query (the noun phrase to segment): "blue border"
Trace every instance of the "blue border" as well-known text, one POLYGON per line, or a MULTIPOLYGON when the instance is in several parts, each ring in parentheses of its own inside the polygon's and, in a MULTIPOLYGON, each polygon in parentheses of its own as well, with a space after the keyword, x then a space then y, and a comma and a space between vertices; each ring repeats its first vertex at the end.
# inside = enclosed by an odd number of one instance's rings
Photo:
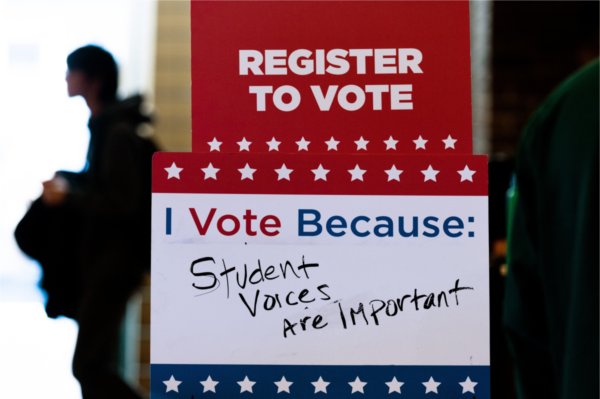
POLYGON ((203 398, 256 398, 260 399, 283 398, 297 398, 301 399, 314 398, 435 398, 439 399, 462 398, 490 399, 490 366, 386 366, 336 365, 201 365, 151 364, 151 399, 174 398, 194 399, 203 398), (282 376, 293 383, 290 387, 290 393, 284 392, 277 393, 277 387, 274 382, 281 380, 282 376), (219 382, 214 391, 203 392, 204 388, 199 381, 205 381, 210 374, 212 380, 219 382), (252 388, 252 392, 241 392, 240 385, 236 382, 244 380, 246 376, 255 383, 252 388), (390 382, 394 377, 403 383, 400 394, 396 392, 390 392, 386 382, 390 382), (311 382, 316 381, 320 378, 328 382, 327 393, 317 392, 311 382), (367 383, 364 387, 364 392, 353 392, 349 383, 357 378, 367 383), (431 377, 440 384, 437 389, 437 394, 433 392, 427 393, 423 382, 427 382, 431 377), (476 384, 472 392, 463 392, 463 387, 458 383, 466 381, 467 377, 476 384), (172 377, 179 382, 176 390, 172 389, 167 392, 167 386, 164 382, 172 377))

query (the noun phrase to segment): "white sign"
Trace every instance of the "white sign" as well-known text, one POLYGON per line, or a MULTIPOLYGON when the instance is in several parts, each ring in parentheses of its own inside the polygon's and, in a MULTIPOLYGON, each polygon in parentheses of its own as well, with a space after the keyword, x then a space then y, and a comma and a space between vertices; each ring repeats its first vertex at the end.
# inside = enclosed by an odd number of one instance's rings
MULTIPOLYGON (((358 392, 354 377, 365 383, 361 394, 395 393, 386 382, 403 381, 402 391, 423 395, 429 389, 451 396, 463 392, 460 383, 477 385, 479 395, 489 389, 489 364, 487 195, 357 195, 346 183, 346 194, 219 193, 218 181, 206 187, 201 169, 209 163, 216 169, 220 160, 216 154, 212 163, 206 154, 187 154, 175 163, 172 154, 162 154, 164 159, 155 159, 155 172, 165 183, 156 183, 153 198, 152 311, 152 344, 153 396, 176 392, 168 388, 178 382, 177 393, 185 391, 187 396, 206 392, 199 381, 220 381, 210 392, 228 397, 252 393, 261 398, 276 396, 282 376, 295 383, 288 390, 302 398, 323 392, 342 397, 358 392), (184 172, 169 179, 167 170, 172 163, 184 172), (315 386, 321 376, 329 385, 325 388, 315 386)), ((480 182, 467 181, 444 171, 434 183, 444 183, 443 176, 457 180, 446 192, 460 191, 461 184, 486 184, 481 158, 477 162, 480 182)), ((258 191, 266 191, 256 174, 258 191)), ((305 183, 298 178, 299 190, 305 190, 305 183)), ((251 168, 261 171, 258 159, 251 168)), ((243 161, 237 174, 242 179, 243 161)), ((463 156, 460 161, 477 157, 463 156)), ((427 175, 421 173, 423 185, 427 175)))

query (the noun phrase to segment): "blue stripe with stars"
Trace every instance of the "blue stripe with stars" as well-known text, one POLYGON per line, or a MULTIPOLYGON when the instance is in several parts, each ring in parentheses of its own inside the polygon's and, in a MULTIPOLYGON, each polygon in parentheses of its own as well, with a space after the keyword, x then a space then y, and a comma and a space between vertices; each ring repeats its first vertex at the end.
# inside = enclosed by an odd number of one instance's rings
POLYGON ((207 398, 257 398, 261 399, 280 398, 313 398, 326 397, 337 398, 431 398, 448 399, 465 398, 490 399, 489 366, 409 366, 297 365, 185 365, 151 364, 151 399, 174 398, 190 399, 207 398))

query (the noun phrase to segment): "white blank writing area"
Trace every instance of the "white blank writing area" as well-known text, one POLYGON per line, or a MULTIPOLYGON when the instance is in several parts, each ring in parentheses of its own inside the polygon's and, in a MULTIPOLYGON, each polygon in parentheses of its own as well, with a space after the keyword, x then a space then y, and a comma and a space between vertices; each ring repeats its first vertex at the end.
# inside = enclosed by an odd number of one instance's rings
POLYGON ((40 268, 36 263, 22 255, 13 238, 13 231, 31 201, 41 194, 41 182, 51 177, 54 171, 60 169, 78 171, 83 167, 88 138, 87 124, 88 110, 80 98, 68 99, 65 86, 66 56, 75 48, 90 43, 100 44, 113 53, 121 68, 121 93, 125 95, 140 91, 146 93, 152 86, 153 49, 156 5, 154 1, 130 0, 126 1, 0 0, 0 201, 0 332, 0 383, 2 387, 2 397, 27 399, 44 397, 74 399, 81 398, 78 382, 71 375, 71 360, 77 332, 77 324, 66 318, 48 319, 44 311, 44 293, 39 290, 40 268))

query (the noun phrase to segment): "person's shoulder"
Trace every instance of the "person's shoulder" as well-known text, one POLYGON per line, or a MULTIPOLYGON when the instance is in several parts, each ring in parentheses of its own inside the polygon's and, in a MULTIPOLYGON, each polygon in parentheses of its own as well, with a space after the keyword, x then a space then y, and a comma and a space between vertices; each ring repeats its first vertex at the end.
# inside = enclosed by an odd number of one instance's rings
POLYGON ((598 101, 600 88, 599 83, 600 64, 598 58, 575 72, 560 83, 534 112, 526 125, 521 143, 526 145, 541 138, 545 131, 556 128, 558 120, 577 120, 580 124, 583 118, 590 122, 597 121, 599 112, 598 101))
POLYGON ((600 59, 597 58, 586 65, 567 78, 559 87, 559 92, 566 94, 574 92, 583 92, 598 96, 599 89, 598 85, 599 81, 600 65, 600 59))
POLYGON ((598 99, 600 88, 599 83, 600 63, 597 58, 569 76, 556 87, 536 112, 536 117, 542 119, 559 112, 567 112, 582 113, 586 109, 597 110, 598 99))
POLYGON ((152 124, 153 120, 152 116, 148 111, 143 96, 139 95, 135 95, 118 101, 108 106, 103 115, 110 121, 112 125, 117 125, 128 124, 132 126, 136 126, 144 124, 152 124))
POLYGON ((144 98, 140 95, 136 95, 116 102, 106 109, 103 116, 107 121, 108 128, 110 136, 115 136, 116 139, 125 139, 126 137, 135 138, 138 132, 146 126, 152 125, 152 117, 145 109, 144 98))

